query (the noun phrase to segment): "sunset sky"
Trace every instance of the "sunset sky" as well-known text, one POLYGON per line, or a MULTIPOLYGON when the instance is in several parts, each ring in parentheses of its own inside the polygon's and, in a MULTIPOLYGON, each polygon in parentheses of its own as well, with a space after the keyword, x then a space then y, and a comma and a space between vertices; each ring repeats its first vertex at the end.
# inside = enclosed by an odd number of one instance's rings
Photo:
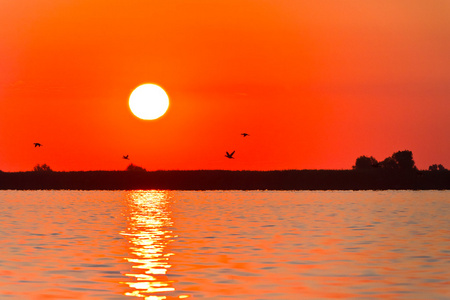
POLYGON ((116 1, 112 0, 0 0, 0 171, 31 171, 35 165, 45 163, 57 171, 86 170, 123 170, 131 163, 152 170, 228 169, 233 170, 330 169, 350 169, 359 155, 369 155, 381 160, 400 150, 412 150, 418 169, 426 169, 430 164, 439 163, 450 169, 450 1, 396 0, 304 0, 196 0, 151 0, 116 1), (133 116, 127 104, 132 90, 143 83, 155 83, 164 88, 170 99, 170 108, 161 119, 145 121, 133 116), (234 150, 236 159, 226 159, 225 152, 234 150), (34 141, 42 144, 42 148, 33 148, 34 141), (121 158, 129 154, 129 162, 121 158), (243 139, 242 132, 251 134, 243 139))

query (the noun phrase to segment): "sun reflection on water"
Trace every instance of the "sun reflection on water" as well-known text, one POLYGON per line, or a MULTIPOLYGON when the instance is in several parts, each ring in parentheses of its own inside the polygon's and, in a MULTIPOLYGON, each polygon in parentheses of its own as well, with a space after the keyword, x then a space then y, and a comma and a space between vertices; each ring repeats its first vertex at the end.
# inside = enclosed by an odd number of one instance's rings
MULTIPOLYGON (((124 258, 129 262, 133 264, 133 272, 124 274, 128 277, 128 281, 122 283, 129 286, 130 290, 124 293, 128 296, 143 298, 150 300, 167 299, 164 294, 168 292, 174 292, 173 281, 168 279, 167 273, 171 266, 170 261, 170 256, 175 255, 168 250, 168 246, 176 237, 171 229, 173 224, 171 217, 170 198, 167 191, 133 191, 128 194, 129 210, 129 222, 127 231, 119 233, 128 239, 130 244, 130 257, 124 258)), ((183 294, 180 298, 185 298, 183 294)))

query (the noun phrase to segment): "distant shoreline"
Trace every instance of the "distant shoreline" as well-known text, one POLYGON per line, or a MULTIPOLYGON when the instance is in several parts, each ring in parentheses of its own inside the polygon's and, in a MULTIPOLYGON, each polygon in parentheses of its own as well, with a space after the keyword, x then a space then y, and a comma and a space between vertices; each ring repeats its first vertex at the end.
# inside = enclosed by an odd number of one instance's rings
POLYGON ((450 171, 419 171, 383 170, 293 170, 271 171, 237 171, 215 170, 169 171, 151 171, 147 172, 129 171, 85 171, 63 172, 0 172, 0 190, 134 190, 138 189, 147 190, 153 189, 160 190, 441 190, 450 189, 450 171))

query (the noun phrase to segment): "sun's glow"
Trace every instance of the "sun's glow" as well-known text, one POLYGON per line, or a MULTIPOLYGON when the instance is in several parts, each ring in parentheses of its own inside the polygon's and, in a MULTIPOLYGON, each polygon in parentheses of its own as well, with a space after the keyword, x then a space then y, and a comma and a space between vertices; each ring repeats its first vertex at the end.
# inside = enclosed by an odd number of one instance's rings
POLYGON ((153 120, 158 118, 165 114, 169 106, 169 100, 168 96, 164 90, 160 86, 153 84, 144 84, 137 87, 131 94, 129 98, 129 105, 130 109, 135 116, 141 119, 148 120, 153 120))

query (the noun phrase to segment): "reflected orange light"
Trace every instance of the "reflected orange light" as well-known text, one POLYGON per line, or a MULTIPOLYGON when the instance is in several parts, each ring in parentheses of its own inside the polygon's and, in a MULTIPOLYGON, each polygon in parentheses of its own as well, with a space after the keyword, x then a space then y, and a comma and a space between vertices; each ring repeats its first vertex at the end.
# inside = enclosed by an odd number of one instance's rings
POLYGON ((155 293, 170 292, 176 291, 172 285, 174 281, 168 280, 166 275, 168 270, 171 266, 168 259, 175 254, 168 252, 167 245, 172 242, 175 237, 170 229, 173 224, 170 214, 168 193, 164 191, 133 191, 128 196, 130 214, 128 228, 126 232, 119 233, 126 237, 130 244, 130 256, 124 259, 133 264, 132 268, 135 272, 124 274, 130 280, 122 283, 127 285, 131 290, 124 293, 128 296, 155 300, 166 299, 166 296, 160 295, 154 295, 155 293))

